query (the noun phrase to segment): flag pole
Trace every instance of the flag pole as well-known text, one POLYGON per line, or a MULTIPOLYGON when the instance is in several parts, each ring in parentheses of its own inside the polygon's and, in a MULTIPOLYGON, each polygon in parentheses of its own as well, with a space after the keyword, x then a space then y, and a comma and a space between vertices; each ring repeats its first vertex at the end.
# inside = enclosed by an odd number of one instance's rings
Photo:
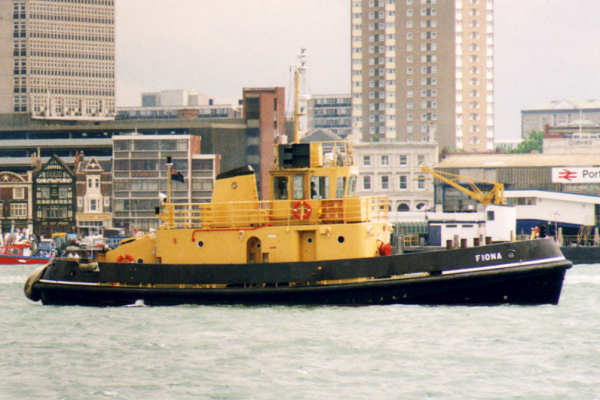
POLYGON ((167 203, 171 205, 171 180, 172 168, 173 164, 172 161, 171 156, 167 156, 167 160, 166 164, 168 168, 167 177, 167 203))

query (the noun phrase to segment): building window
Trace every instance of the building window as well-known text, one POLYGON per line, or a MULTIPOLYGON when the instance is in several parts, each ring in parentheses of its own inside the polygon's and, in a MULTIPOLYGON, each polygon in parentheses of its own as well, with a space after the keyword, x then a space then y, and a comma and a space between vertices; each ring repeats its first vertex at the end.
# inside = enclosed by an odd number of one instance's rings
POLYGON ((10 213, 11 217, 21 218, 27 216, 27 204, 25 203, 11 203, 10 206, 10 213))
POLYGON ((95 199, 91 199, 90 202, 90 208, 89 206, 90 211, 96 211, 97 209, 97 200, 95 199))
POLYGON ((400 175, 399 178, 399 189, 404 190, 408 189, 407 188, 407 176, 405 175, 400 175))
POLYGON ((371 177, 369 176, 363 176, 363 190, 371 190, 371 177))
POLYGON ((364 157, 363 155, 363 166, 370 166, 371 164, 371 160, 369 155, 365 155, 364 157))
POLYGON ((419 166, 424 164, 425 162, 425 156, 421 154, 422 155, 418 155, 417 158, 418 161, 417 162, 419 166))
POLYGON ((423 175, 419 175, 418 178, 418 189, 425 189, 425 177, 423 175))
POLYGON ((407 164, 407 155, 400 155, 399 158, 399 162, 401 166, 406 166, 407 164))
POLYGON ((385 175, 383 176, 381 176, 381 189, 384 190, 388 190, 389 188, 389 176, 385 175))
POLYGON ((13 199, 20 200, 21 200, 25 198, 25 188, 21 187, 17 187, 13 188, 13 199))
POLYGON ((397 211, 400 212, 406 212, 410 210, 409 206, 405 203, 400 203, 397 208, 397 211))
POLYGON ((382 155, 381 158, 381 165, 384 166, 388 166, 389 164, 389 156, 387 155, 382 155))

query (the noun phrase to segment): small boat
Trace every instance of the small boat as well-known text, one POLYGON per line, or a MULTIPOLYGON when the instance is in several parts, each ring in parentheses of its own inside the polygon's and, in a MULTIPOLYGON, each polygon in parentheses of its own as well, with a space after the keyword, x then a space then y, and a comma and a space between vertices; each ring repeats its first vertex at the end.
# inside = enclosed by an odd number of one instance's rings
POLYGON ((0 264, 6 265, 27 264, 47 264, 52 256, 52 252, 46 252, 40 249, 35 252, 32 249, 30 242, 21 242, 19 243, 15 243, 8 245, 0 246, 0 264))

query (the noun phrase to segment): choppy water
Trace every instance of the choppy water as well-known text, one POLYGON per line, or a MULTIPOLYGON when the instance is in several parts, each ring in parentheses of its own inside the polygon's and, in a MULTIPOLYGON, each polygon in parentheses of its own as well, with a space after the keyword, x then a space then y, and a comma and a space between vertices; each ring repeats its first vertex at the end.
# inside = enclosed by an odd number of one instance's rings
POLYGON ((599 265, 577 265, 568 272, 559 306, 441 307, 402 306, 337 307, 282 307, 200 306, 114 308, 54 307, 31 302, 23 294, 23 282, 33 267, 17 266, 0 268, 0 399, 528 399, 600 399, 600 269, 599 265))

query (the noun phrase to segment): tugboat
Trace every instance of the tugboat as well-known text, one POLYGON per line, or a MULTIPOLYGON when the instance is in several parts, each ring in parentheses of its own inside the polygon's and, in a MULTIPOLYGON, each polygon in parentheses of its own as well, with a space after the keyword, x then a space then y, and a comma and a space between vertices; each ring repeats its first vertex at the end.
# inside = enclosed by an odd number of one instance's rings
POLYGON ((353 164, 352 145, 346 142, 298 143, 298 87, 296 83, 294 143, 277 145, 275 167, 270 173, 270 200, 259 201, 254 173, 248 166, 218 174, 210 203, 184 204, 171 202, 170 178, 173 172, 171 163, 167 160, 168 189, 166 202, 155 210, 162 225, 155 231, 121 241, 117 248, 98 252, 93 256, 84 253, 76 257, 58 257, 33 272, 25 282, 26 297, 44 304, 105 306, 199 304, 371 305, 378 304, 425 304, 429 305, 558 304, 565 271, 571 266, 552 239, 543 239, 489 244, 482 246, 393 255, 390 240, 392 228, 388 220, 388 202, 386 196, 360 197, 355 195, 358 170, 353 164))
POLYGON ((93 259, 87 256, 55 258, 31 274, 25 285, 25 294, 33 301, 41 300, 45 304, 117 306, 142 302, 146 305, 197 304, 315 304, 356 305, 383 304, 558 304, 565 270, 571 267, 551 238, 490 244, 482 246, 392 255, 390 242, 391 226, 387 220, 388 204, 386 197, 358 197, 354 194, 358 170, 353 164, 350 143, 293 143, 278 145, 277 168, 270 172, 272 199, 259 202, 254 174, 250 167, 224 172, 217 177, 211 203, 192 204, 171 203, 170 188, 166 201, 156 212, 163 224, 156 231, 122 241, 117 248, 97 253, 93 259))

